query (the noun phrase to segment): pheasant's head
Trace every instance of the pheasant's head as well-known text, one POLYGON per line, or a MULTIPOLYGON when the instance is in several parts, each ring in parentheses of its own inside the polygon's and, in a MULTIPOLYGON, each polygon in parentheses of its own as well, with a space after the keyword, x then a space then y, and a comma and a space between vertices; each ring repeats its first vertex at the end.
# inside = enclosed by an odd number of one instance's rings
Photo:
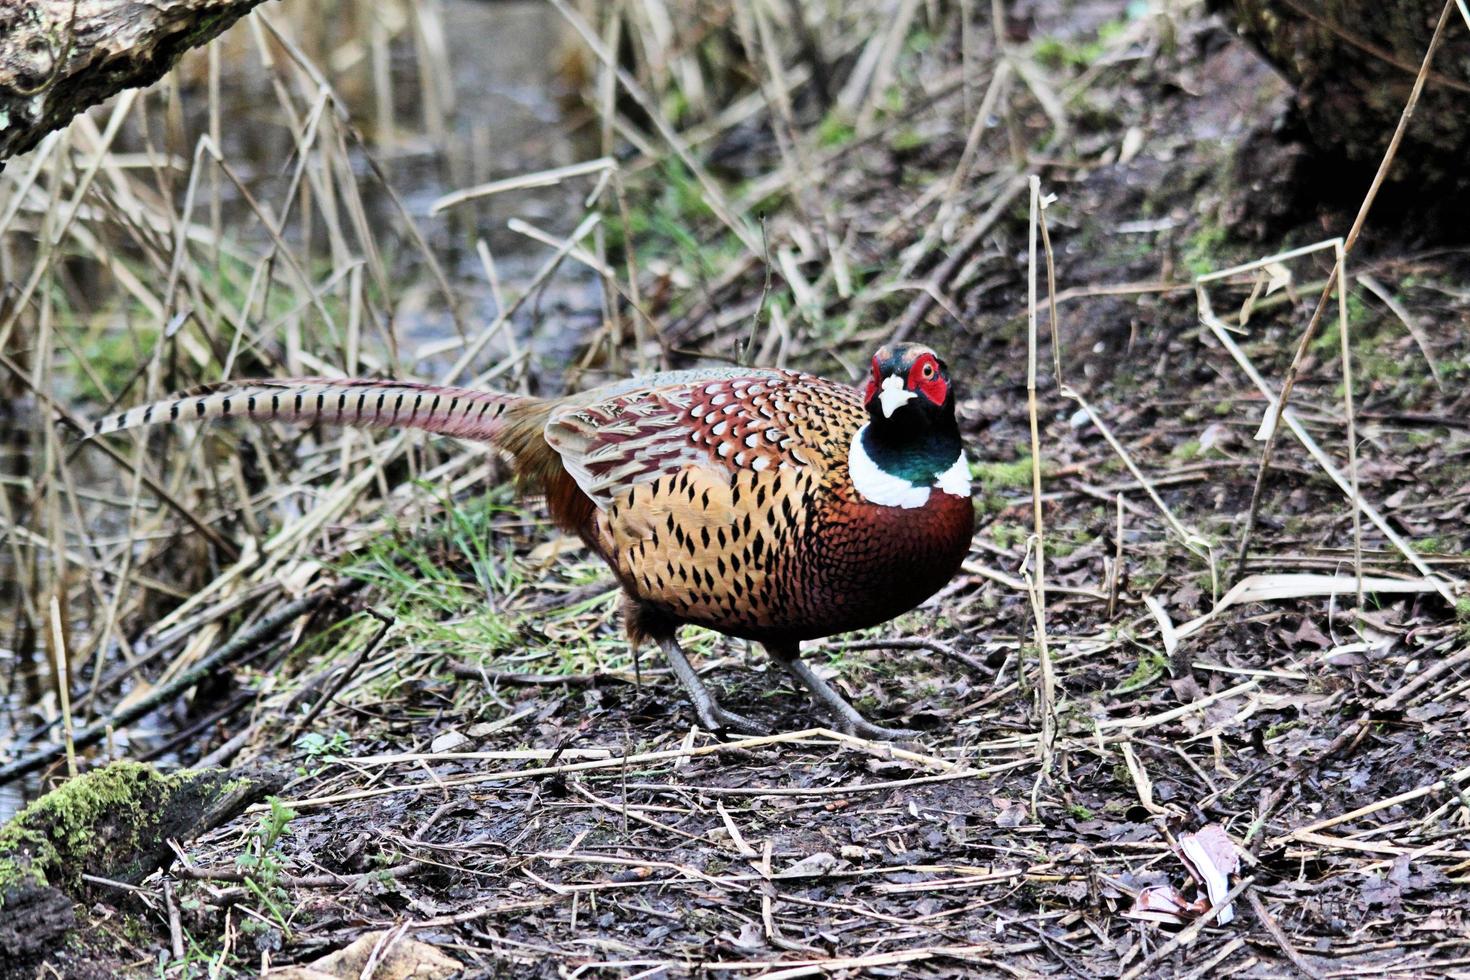
POLYGON ((864 399, 871 421, 883 428, 931 428, 944 418, 953 419, 954 397, 946 365, 930 348, 916 343, 896 343, 881 347, 873 357, 864 399))
POLYGON ((920 344, 896 343, 881 347, 873 357, 864 399, 869 421, 854 436, 849 456, 849 475, 858 494, 871 503, 908 508, 924 506, 933 490, 967 498, 970 493, 969 473, 955 415, 955 396, 946 366, 932 350, 920 344))

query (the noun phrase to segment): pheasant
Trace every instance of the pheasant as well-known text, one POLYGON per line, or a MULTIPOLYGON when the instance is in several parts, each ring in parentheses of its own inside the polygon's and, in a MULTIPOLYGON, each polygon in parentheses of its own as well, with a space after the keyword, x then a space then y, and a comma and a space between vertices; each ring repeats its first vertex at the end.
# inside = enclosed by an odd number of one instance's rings
POLYGON ((544 495, 554 523, 578 535, 610 567, 622 588, 626 631, 634 652, 651 640, 661 648, 705 729, 759 733, 756 722, 721 706, 701 681, 676 640, 679 626, 693 624, 757 642, 851 733, 879 739, 911 738, 915 733, 871 724, 798 656, 801 641, 877 625, 917 605, 949 582, 967 552, 974 526, 968 466, 955 417, 955 395, 945 363, 922 344, 885 345, 874 354, 865 390, 788 370, 708 366, 615 382, 556 400, 403 381, 312 378, 231 382, 99 419, 89 436, 158 423, 230 417, 360 426, 414 428, 488 443, 509 455, 523 489, 544 495))

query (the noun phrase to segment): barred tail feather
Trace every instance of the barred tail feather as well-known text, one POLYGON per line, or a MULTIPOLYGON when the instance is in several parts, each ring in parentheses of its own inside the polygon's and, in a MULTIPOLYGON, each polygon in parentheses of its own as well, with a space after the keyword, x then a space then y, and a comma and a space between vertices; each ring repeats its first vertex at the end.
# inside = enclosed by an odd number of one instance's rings
POLYGON ((511 407, 533 401, 523 396, 414 382, 361 379, 299 378, 226 382, 96 420, 89 428, 90 437, 160 423, 239 417, 262 421, 317 422, 341 426, 410 428, 493 443, 498 441, 505 427, 504 413, 511 407))

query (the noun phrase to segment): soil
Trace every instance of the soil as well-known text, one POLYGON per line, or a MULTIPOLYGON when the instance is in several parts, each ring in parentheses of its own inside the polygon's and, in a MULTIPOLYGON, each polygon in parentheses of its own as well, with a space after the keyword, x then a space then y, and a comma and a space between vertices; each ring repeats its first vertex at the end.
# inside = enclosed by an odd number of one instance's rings
MULTIPOLYGON (((1265 398, 1202 320, 1191 276, 1337 235, 1351 219, 1304 201, 1300 150, 1272 139, 1287 98, 1282 82, 1214 20, 1186 18, 1172 48, 1124 47, 1084 101, 1068 162, 1042 167, 1058 288, 1062 379, 1055 378, 1044 304, 1039 389, 1048 650, 1055 670, 1056 740, 1042 738, 1041 673, 1025 574, 1032 571, 1025 265, 1026 194, 1006 212, 914 334, 944 351, 965 392, 958 409, 977 470, 980 529, 964 572, 924 607, 865 637, 924 641, 889 650, 830 641, 809 654, 875 721, 921 728, 918 742, 896 747, 835 735, 761 653, 720 637, 700 647, 707 676, 727 706, 792 734, 722 741, 699 731, 673 677, 647 657, 637 686, 623 668, 574 673, 451 647, 364 646, 350 676, 319 676, 290 651, 355 612, 393 601, 374 584, 189 707, 181 729, 243 692, 251 696, 175 751, 190 764, 246 731, 233 756, 300 767, 281 798, 295 812, 264 870, 240 872, 263 817, 256 811, 190 844, 170 886, 195 965, 238 971, 310 962, 376 929, 399 930, 452 956, 473 976, 1113 976, 1452 975, 1470 965, 1470 767, 1467 611, 1432 588, 1236 603, 1176 641, 1244 575, 1355 575, 1350 501, 1289 432, 1276 445, 1244 567, 1235 567, 1259 463, 1265 398), (1128 917, 1143 886, 1172 886, 1191 901, 1199 889, 1178 849, 1181 835, 1222 825, 1242 853, 1232 922, 1160 924, 1128 917), (301 699, 285 709, 282 684, 325 690, 343 680, 307 730, 343 735, 329 750, 301 747, 301 699), (1057 383, 1083 394, 1096 419, 1057 383)), ((1470 372, 1470 256, 1463 250, 1416 251, 1413 232, 1375 214, 1350 264, 1358 488, 1428 569, 1459 581, 1470 553, 1470 429, 1462 385, 1470 372), (1418 339, 1367 282, 1388 284, 1418 339)), ((854 232, 853 251, 896 262, 899 244, 879 231, 925 182, 948 178, 965 140, 951 106, 917 118, 938 133, 918 148, 877 141, 853 150, 826 194, 854 232)), ((548 558, 546 529, 502 509, 489 522, 525 576, 508 603, 525 632, 539 629, 536 610, 566 610, 542 634, 612 646, 618 633, 611 578, 573 548, 548 558)), ((1270 294, 1245 277, 1211 288, 1211 301, 1256 369, 1279 385, 1331 266, 1331 251, 1280 263, 1270 294)), ((152 974, 171 943, 165 902, 94 891, 79 944, 108 946, 117 973, 152 974)), ((1291 405, 1340 469, 1348 466, 1334 305, 1308 349, 1291 405)), ((667 349, 720 346, 735 331, 716 311, 758 304, 764 281, 756 269, 712 285, 706 302, 668 313, 667 349)), ((1015 5, 1016 32, 1089 37, 1114 5, 1015 5)), ((1421 577, 1382 530, 1361 521, 1361 572, 1372 579, 1421 577)), ((874 305, 869 327, 843 340, 843 356, 885 335, 913 299, 907 292, 874 305)), ((1049 125, 1038 104, 1013 120, 1028 138, 1049 125)), ((443 564, 473 583, 475 568, 450 550, 443 564)), ((748 139, 753 173, 775 146, 748 139)), ((942 262, 942 248, 914 270, 921 280, 942 262)))

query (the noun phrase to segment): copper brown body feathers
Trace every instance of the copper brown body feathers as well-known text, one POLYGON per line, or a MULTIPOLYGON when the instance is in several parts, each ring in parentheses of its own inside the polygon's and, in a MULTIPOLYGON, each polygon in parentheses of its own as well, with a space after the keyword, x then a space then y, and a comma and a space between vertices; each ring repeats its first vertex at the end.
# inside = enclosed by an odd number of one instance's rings
MULTIPOLYGON (((900 424, 926 432, 931 421, 901 404, 922 394, 922 368, 909 363, 916 393, 903 399, 870 386, 866 397, 854 388, 791 371, 721 368, 674 372, 607 385, 559 400, 542 400, 475 390, 383 381, 311 379, 233 383, 100 420, 93 434, 157 422, 234 416, 356 425, 413 427, 490 443, 510 455, 524 488, 544 495, 554 521, 581 536, 611 567, 628 597, 628 629, 634 644, 651 639, 663 647, 707 727, 752 728, 749 720, 720 708, 679 653, 673 631, 690 623, 765 643, 775 656, 837 714, 840 726, 885 736, 905 733, 870 725, 795 657, 799 641, 879 624, 921 602, 951 578, 969 546, 974 519, 955 431, 953 448, 929 440, 884 470, 888 430, 900 424), (921 449, 937 462, 923 464, 921 449)), ((946 391, 947 405, 924 408, 953 428, 953 396, 946 391)))
POLYGON ((597 508, 589 528, 579 528, 617 574, 628 593, 680 622, 707 626, 729 634, 769 642, 794 642, 879 624, 928 597, 952 576, 969 545, 974 514, 967 498, 938 493, 917 513, 865 502, 848 477, 847 454, 854 434, 867 419, 857 390, 795 372, 748 372, 733 377, 725 372, 688 372, 582 405, 561 407, 550 412, 545 440, 597 508))

